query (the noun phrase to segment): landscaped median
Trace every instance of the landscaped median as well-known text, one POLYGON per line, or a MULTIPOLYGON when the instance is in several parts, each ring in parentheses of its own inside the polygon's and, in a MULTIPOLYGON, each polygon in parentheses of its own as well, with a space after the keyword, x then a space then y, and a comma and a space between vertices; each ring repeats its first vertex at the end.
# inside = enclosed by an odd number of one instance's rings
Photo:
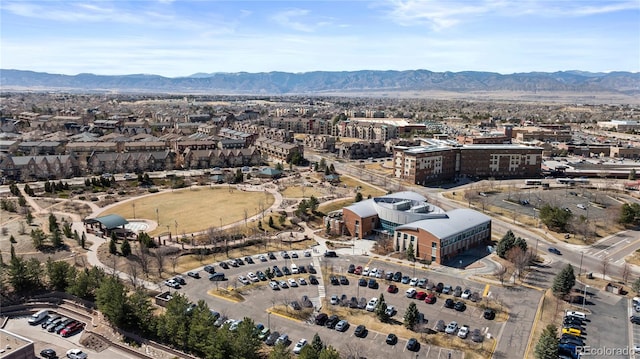
POLYGON ((227 300, 233 302, 237 303, 242 302, 245 300, 241 293, 236 290, 232 288, 227 288, 217 289, 213 288, 206 292, 212 296, 227 300))

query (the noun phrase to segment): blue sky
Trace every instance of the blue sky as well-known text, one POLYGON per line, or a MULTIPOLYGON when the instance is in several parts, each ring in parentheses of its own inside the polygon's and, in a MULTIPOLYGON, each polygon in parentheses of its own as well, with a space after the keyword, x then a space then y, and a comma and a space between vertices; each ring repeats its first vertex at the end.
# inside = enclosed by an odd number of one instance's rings
POLYGON ((1 0, 0 6, 0 68, 68 74, 91 73, 106 75, 144 73, 175 77, 201 72, 254 72, 285 71, 289 72, 371 70, 493 71, 505 74, 517 72, 572 70, 594 71, 640 71, 640 0, 475 0, 283 1, 183 1, 175 0, 101 1, 1 0))

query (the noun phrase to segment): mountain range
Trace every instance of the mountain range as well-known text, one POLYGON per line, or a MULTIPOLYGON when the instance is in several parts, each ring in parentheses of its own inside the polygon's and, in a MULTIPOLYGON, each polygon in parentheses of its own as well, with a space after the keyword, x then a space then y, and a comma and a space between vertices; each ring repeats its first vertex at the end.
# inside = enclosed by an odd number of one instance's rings
POLYGON ((274 72, 260 73, 198 73, 190 76, 172 78, 149 74, 115 75, 101 75, 89 74, 67 75, 8 69, 0 69, 0 84, 4 92, 12 89, 29 90, 56 90, 90 92, 107 92, 111 91, 126 92, 233 94, 334 94, 338 93, 349 94, 440 91, 458 93, 491 92, 522 92, 526 93, 567 92, 583 94, 604 93, 634 97, 640 94, 640 73, 624 72, 594 73, 580 71, 540 72, 505 74, 489 72, 434 72, 426 70, 391 71, 376 71, 370 70, 339 72, 327 72, 321 71, 301 73, 274 72))

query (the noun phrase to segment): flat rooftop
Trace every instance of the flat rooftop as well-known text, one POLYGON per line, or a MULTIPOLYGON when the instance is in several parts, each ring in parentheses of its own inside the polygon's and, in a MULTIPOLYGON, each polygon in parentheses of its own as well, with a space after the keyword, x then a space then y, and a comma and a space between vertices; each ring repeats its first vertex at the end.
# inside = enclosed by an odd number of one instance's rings
POLYGON ((8 357, 17 351, 32 344, 34 343, 29 339, 5 330, 0 328, 0 358, 8 357))

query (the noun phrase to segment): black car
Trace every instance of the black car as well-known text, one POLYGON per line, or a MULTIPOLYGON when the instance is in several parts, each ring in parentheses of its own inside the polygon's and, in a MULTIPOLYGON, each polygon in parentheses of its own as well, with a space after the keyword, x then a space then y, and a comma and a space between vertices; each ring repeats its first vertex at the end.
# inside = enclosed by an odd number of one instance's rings
POLYGON ((273 346, 278 338, 280 337, 280 333, 276 331, 272 332, 271 332, 265 341, 265 344, 269 346, 273 346))
POLYGON ((420 345, 417 339, 415 338, 410 338, 406 346, 407 350, 412 351, 418 351, 420 345))
POLYGON ((259 279, 259 280, 264 281, 268 280, 267 279, 267 277, 264 272, 260 271, 257 271, 256 274, 259 279))
POLYGON ((355 269, 355 265, 354 264, 350 264, 348 269, 347 272, 350 273, 354 273, 355 269))
POLYGON ((483 317, 488 320, 492 320, 495 318, 496 314, 494 310, 490 309, 485 309, 484 314, 483 312, 483 317))
POLYGON ((630 318, 630 322, 634 324, 640 324, 640 316, 631 316, 630 318))
POLYGON ((328 251, 324 253, 324 256, 327 257, 331 257, 333 258, 338 257, 337 253, 334 251, 328 251))
POLYGON ((246 256, 248 257, 245 257, 245 261, 249 264, 254 264, 254 260, 250 257, 246 256))
POLYGON ((307 270, 305 266, 303 265, 302 265, 298 267, 298 273, 301 274, 307 273, 307 270))
POLYGON ((581 327, 583 326, 583 322, 580 320, 576 318, 565 318, 563 321, 563 326, 572 326, 581 327))
POLYGON ((334 285, 340 285, 340 282, 336 276, 331 276, 330 279, 331 284, 334 285))
POLYGON ((379 286, 376 280, 372 278, 370 278, 368 284, 368 288, 375 289, 377 289, 379 286))
POLYGON ((559 342, 561 344, 569 344, 577 346, 584 346, 584 341, 578 337, 573 336, 569 335, 562 336, 559 342))
POLYGON ((397 272, 393 275, 392 280, 396 282, 400 282, 402 278, 402 274, 401 272, 397 272))
POLYGON ((301 310, 302 308, 302 307, 298 301, 291 301, 290 304, 291 308, 295 310, 301 310))
POLYGON ((45 349, 40 352, 40 356, 44 358, 49 358, 54 359, 52 358, 57 358, 57 353, 52 349, 45 349))
POLYGON ((392 333, 391 333, 387 335, 385 342, 389 345, 394 345, 396 344, 398 339, 396 335, 392 333))
POLYGON ((455 304, 455 303, 451 298, 447 298, 444 304, 445 308, 450 308, 448 309, 454 308, 455 304))
POLYGON ((435 327, 435 330, 439 332, 444 332, 446 328, 445 322, 442 320, 438 320, 438 321, 435 327))
POLYGON ((551 253, 558 255, 562 255, 561 251, 554 247, 549 247, 548 250, 551 253))
POLYGON ((313 265, 310 264, 308 267, 308 272, 311 274, 316 274, 317 272, 313 266, 313 265))
POLYGON ((55 322, 62 318, 58 315, 52 315, 45 321, 43 321, 43 323, 41 325, 42 328, 45 328, 55 322))
POLYGON ((213 265, 207 265, 202 269, 207 272, 211 274, 214 273, 215 273, 215 269, 213 265))
POLYGON ((354 335, 357 337, 363 338, 366 336, 367 332, 367 330, 365 326, 363 325, 358 325, 355 330, 354 335))
POLYGON ((236 264, 241 265, 245 265, 244 261, 240 258, 236 259, 235 260, 236 264))
POLYGON ((341 276, 339 280, 341 285, 348 285, 349 283, 349 282, 346 276, 341 276))
POLYGON ((479 329, 474 329, 471 333, 471 340, 474 342, 482 342, 484 338, 479 329))
POLYGON ((325 325, 326 322, 328 318, 328 315, 325 313, 319 313, 315 318, 315 324, 317 325, 321 325, 321 326, 325 325))
POLYGON ((367 285, 367 280, 363 278, 360 278, 358 282, 358 285, 364 287, 368 286, 367 285))
POLYGON ((219 264, 221 268, 225 269, 229 269, 229 265, 225 262, 220 262, 220 264, 219 264))
POLYGON ((390 281, 391 279, 392 281, 393 277, 394 273, 390 272, 386 272, 388 273, 385 273, 385 279, 390 281))
POLYGON ((318 285, 319 283, 316 277, 317 276, 311 275, 309 275, 309 283, 313 285, 318 285))
POLYGON ((334 329, 336 325, 339 321, 340 320, 338 316, 336 315, 332 315, 325 321, 325 325, 327 328, 334 329))
POLYGON ((282 272, 286 275, 291 275, 291 271, 290 270, 287 266, 283 266, 282 268, 282 272))
POLYGON ((190 271, 186 274, 190 277, 197 279, 201 278, 200 277, 199 273, 196 271, 190 271))
POLYGON ((276 260, 276 256, 271 252, 269 252, 268 255, 269 259, 272 260, 276 260))
POLYGON ((466 304, 464 302, 460 301, 459 301, 455 303, 454 308, 457 311, 462 312, 466 310, 466 304))
POLYGON ((348 307, 350 308, 354 308, 352 309, 358 308, 358 301, 357 297, 351 297, 350 302, 349 300, 348 307))
POLYGON ((435 287, 435 291, 438 293, 442 293, 444 286, 445 285, 441 282, 439 282, 435 287))

